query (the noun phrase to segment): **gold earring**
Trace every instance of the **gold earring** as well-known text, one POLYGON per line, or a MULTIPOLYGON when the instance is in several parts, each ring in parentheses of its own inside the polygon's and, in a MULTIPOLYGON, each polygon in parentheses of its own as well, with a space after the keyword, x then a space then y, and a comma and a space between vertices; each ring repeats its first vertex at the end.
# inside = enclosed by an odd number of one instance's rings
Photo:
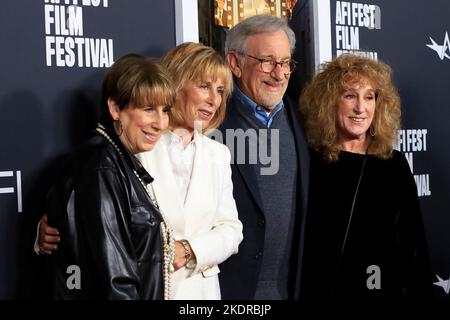
POLYGON ((117 135, 120 137, 122 135, 123 131, 123 127, 121 122, 120 119, 116 119, 118 120, 114 120, 113 124, 117 135))
POLYGON ((373 126, 370 126, 369 131, 370 134, 373 138, 376 134, 375 129, 374 130, 373 126))

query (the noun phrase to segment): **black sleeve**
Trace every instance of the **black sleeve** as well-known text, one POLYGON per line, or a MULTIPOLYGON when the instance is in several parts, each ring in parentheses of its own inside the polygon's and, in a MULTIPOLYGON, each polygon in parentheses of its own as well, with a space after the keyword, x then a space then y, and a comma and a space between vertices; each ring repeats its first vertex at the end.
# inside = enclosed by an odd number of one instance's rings
POLYGON ((101 299, 139 299, 138 291, 139 283, 138 269, 136 256, 131 238, 129 219, 130 215, 130 208, 126 183, 114 169, 99 169, 81 178, 75 187, 75 208, 80 217, 78 221, 80 230, 79 236, 84 238, 85 244, 87 264, 87 271, 92 273, 85 277, 99 286, 93 290, 99 293, 101 299))
POLYGON ((399 189, 401 190, 401 197, 400 212, 397 223, 398 231, 398 239, 400 248, 402 267, 400 271, 403 276, 404 287, 406 295, 410 298, 431 299, 432 295, 430 267, 427 244, 420 206, 415 181, 405 157, 398 152, 397 157, 398 171, 400 179, 399 189))

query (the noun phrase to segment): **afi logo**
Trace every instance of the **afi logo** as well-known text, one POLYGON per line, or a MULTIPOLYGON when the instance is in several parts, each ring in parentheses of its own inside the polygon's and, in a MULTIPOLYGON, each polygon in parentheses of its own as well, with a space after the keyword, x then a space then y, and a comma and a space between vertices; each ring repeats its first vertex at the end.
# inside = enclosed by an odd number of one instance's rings
POLYGON ((446 31, 445 35, 444 40, 442 45, 438 45, 431 37, 429 37, 432 43, 433 44, 427 44, 428 47, 435 51, 439 56, 441 60, 444 60, 444 58, 450 59, 450 43, 448 34, 446 31))
POLYGON ((2 185, 4 184, 3 183, 7 183, 8 187, 0 187, 0 194, 7 194, 12 193, 12 194, 16 193, 17 195, 17 209, 19 213, 22 212, 22 188, 21 171, 19 170, 17 171, 0 171, 0 178, 6 178, 6 182, 2 179, 2 185), (15 176, 15 184, 11 185, 12 181, 10 180, 14 180, 14 174, 15 176))
POLYGON ((446 294, 449 294, 450 290, 450 279, 445 280, 440 277, 437 274, 436 276, 439 281, 433 283, 434 285, 442 287, 446 294))

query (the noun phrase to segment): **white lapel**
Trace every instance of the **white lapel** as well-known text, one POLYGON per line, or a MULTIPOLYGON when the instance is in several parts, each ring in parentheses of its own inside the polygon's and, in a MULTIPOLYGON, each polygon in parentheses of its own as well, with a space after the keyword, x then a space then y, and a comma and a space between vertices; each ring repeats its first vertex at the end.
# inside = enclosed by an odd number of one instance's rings
POLYGON ((154 179, 153 186, 157 200, 161 210, 167 218, 174 231, 175 238, 184 237, 185 223, 185 216, 183 208, 183 202, 180 196, 179 188, 176 182, 176 178, 173 173, 171 163, 168 152, 168 145, 170 142, 170 132, 166 132, 162 136, 152 151, 142 153, 138 155, 144 167, 154 179))

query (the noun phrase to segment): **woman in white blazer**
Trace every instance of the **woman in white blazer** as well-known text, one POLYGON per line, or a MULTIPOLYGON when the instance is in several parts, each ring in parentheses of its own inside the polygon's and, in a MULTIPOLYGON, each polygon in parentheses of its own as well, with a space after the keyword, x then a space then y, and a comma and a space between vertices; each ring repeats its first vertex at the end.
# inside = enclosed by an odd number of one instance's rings
POLYGON ((219 274, 219 264, 238 251, 238 246, 242 239, 242 225, 239 219, 233 195, 230 164, 230 152, 226 146, 205 136, 205 131, 219 127, 225 115, 226 101, 232 89, 232 78, 230 70, 222 58, 211 48, 197 43, 185 43, 174 48, 165 55, 162 62, 172 76, 177 90, 176 102, 171 111, 171 130, 165 133, 153 150, 138 155, 143 165, 154 178, 153 187, 155 197, 161 210, 173 229, 175 240, 175 249, 174 272, 172 276, 172 299, 220 299, 219 274))

